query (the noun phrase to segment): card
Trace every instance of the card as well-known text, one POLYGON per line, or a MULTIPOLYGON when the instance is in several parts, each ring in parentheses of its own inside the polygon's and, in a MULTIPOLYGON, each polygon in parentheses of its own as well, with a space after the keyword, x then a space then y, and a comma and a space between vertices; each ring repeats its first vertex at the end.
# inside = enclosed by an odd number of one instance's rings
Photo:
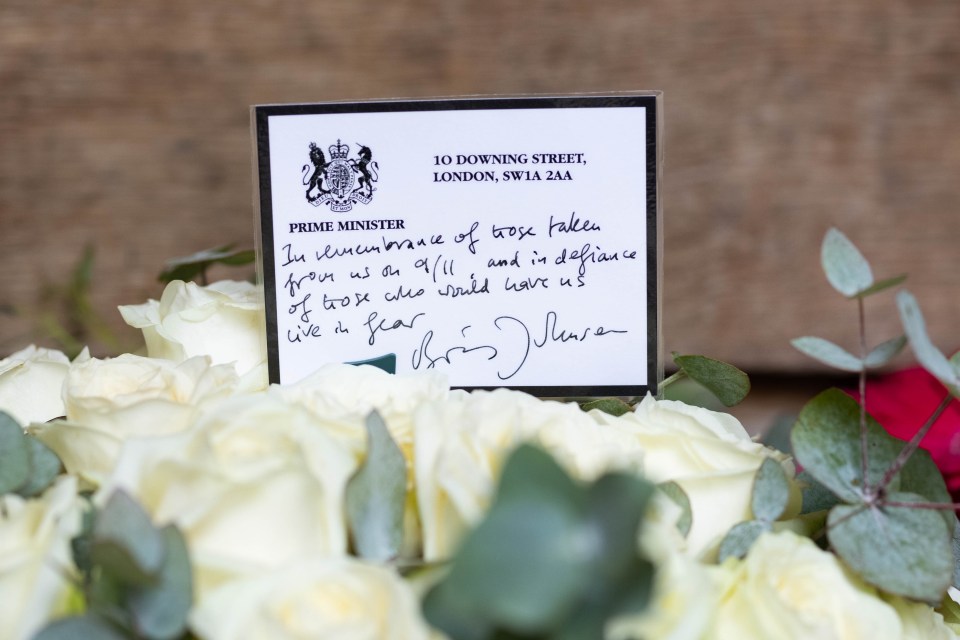
POLYGON ((452 386, 469 389, 507 387, 542 396, 637 395, 658 390, 659 376, 659 94, 638 95, 460 99, 258 106, 253 108, 259 189, 259 244, 267 320, 268 363, 271 382, 294 383, 328 362, 355 362, 395 355, 397 372, 436 370, 446 373, 452 386))

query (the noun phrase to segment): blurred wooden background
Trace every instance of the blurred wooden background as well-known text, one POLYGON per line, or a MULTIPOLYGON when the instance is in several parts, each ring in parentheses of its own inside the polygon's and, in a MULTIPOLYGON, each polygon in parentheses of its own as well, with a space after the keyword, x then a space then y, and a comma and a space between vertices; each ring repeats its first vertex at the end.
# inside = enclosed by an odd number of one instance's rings
MULTIPOLYGON (((805 373, 819 369, 788 346, 789 338, 814 332, 853 346, 856 309, 831 292, 819 269, 818 246, 827 227, 837 225, 861 246, 879 276, 907 272, 940 347, 960 347, 960 268, 960 2, 953 0, 811 0, 791 3, 758 0, 554 1, 396 0, 390 3, 127 0, 3 0, 0 4, 0 355, 35 341, 51 344, 39 327, 55 286, 65 283, 87 244, 94 247, 92 302, 124 340, 133 341, 113 307, 160 296, 156 275, 165 259, 228 242, 249 246, 253 238, 249 105, 261 103, 449 95, 659 89, 665 92, 665 240, 664 333, 667 349, 718 356, 756 373, 805 373)), ((899 330, 892 298, 886 295, 868 304, 871 340, 878 342, 899 330)))

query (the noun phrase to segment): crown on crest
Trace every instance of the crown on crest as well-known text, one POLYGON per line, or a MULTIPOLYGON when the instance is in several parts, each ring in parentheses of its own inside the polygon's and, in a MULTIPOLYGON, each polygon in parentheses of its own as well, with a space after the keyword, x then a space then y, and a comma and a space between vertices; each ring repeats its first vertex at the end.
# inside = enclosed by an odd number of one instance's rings
POLYGON ((337 159, 345 159, 348 157, 349 149, 349 145, 342 143, 339 138, 336 145, 331 145, 328 149, 332 160, 337 159))

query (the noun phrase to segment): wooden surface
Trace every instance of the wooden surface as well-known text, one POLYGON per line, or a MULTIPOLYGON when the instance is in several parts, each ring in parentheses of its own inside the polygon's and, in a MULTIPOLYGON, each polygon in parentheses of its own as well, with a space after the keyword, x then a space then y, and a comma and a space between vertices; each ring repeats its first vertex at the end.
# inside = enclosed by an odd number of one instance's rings
MULTIPOLYGON (((123 325, 112 307, 160 295, 155 277, 165 259, 226 242, 253 243, 248 105, 259 103, 472 94, 658 89, 665 91, 665 241, 664 332, 666 348, 729 359, 752 371, 800 371, 812 365, 788 347, 789 338, 812 332, 853 344, 856 310, 833 294, 819 271, 817 250, 826 228, 836 224, 858 243, 882 276, 906 271, 941 347, 960 347, 960 270, 958 266, 960 179, 960 4, 954 0, 814 0, 795 2, 660 0, 652 2, 400 0, 382 3, 157 0, 152 2, 5 0, 0 5, 0 354, 19 348, 36 335, 37 315, 47 284, 64 282, 86 243, 96 247, 93 300, 116 328, 123 325)), ((870 303, 871 337, 878 341, 898 329, 890 296, 870 303)))

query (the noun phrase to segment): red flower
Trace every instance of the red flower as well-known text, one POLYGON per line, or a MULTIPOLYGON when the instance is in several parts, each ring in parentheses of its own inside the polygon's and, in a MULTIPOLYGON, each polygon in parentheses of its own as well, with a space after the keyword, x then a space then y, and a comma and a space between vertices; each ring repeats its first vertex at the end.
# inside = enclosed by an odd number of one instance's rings
MULTIPOLYGON (((866 395, 866 409, 889 433, 904 440, 910 440, 933 413, 947 393, 945 387, 922 368, 916 367, 885 375, 867 382, 866 395)), ((960 403, 954 398, 920 443, 921 447, 927 450, 945 478, 948 488, 956 501, 960 501, 960 403)), ((853 397, 859 399, 859 393, 852 392, 853 397)))

